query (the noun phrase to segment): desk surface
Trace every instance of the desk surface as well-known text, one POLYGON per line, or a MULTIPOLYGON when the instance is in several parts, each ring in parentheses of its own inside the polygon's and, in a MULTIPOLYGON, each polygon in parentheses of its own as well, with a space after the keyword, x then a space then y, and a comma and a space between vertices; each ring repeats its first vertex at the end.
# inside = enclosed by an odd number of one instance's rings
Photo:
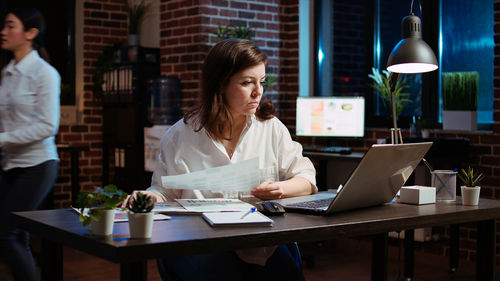
MULTIPOLYGON (((297 241, 302 242, 385 233, 391 231, 494 219, 500 217, 500 201, 481 199, 479 206, 463 206, 459 203, 441 203, 422 205, 391 204, 341 213, 329 216, 321 216, 287 213, 281 217, 275 217, 273 227, 211 227, 199 216, 173 216, 171 220, 155 221, 152 238, 148 240, 137 240, 129 239, 128 223, 115 223, 113 237, 97 238, 90 235, 86 228, 82 227, 77 215, 70 210, 48 210, 11 213, 11 221, 14 225, 52 241, 119 263, 133 262, 145 259, 250 247, 264 246, 297 241)), ((459 197, 456 202, 461 202, 459 197)))

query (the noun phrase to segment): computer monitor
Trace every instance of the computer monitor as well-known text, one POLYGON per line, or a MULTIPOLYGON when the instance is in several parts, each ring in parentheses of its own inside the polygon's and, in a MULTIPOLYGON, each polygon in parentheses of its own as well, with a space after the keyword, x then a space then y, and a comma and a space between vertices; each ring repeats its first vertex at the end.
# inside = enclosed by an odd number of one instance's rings
POLYGON ((365 101, 363 97, 298 97, 296 104, 296 136, 315 136, 338 137, 364 137, 364 131, 365 107, 365 101))

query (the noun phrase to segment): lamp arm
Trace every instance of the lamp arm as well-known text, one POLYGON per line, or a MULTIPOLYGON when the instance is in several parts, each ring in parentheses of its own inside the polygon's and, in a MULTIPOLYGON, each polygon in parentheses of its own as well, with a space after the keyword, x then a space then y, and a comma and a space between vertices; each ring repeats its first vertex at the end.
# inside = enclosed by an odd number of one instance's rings
POLYGON ((393 128, 396 129, 397 129, 397 122, 396 115, 396 111, 395 100, 394 93, 391 89, 391 93, 392 109, 393 124, 393 128))
POLYGON ((388 78, 390 87, 391 95, 392 110, 393 124, 393 128, 396 129, 397 129, 397 122, 396 109, 394 92, 397 81, 400 75, 399 73, 391 72, 388 78))

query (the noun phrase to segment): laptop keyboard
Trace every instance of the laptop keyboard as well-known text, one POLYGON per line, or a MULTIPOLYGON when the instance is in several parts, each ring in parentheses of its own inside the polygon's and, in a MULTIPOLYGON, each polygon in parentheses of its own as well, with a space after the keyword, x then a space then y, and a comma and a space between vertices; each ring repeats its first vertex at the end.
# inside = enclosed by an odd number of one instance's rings
POLYGON ((333 199, 334 198, 329 198, 325 199, 321 199, 312 201, 299 202, 297 203, 287 204, 287 206, 294 207, 304 208, 313 209, 323 209, 329 206, 333 199))

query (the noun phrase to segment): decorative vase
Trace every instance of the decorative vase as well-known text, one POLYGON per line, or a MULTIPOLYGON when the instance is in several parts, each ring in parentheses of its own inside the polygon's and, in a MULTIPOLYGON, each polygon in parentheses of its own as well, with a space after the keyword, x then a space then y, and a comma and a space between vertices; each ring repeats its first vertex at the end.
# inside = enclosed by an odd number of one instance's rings
POLYGON ((465 186, 461 186, 462 205, 469 205, 474 206, 478 205, 480 192, 480 186, 470 187, 465 186))
POLYGON ((99 211, 101 216, 99 220, 100 221, 96 221, 92 220, 90 226, 90 230, 94 235, 101 236, 107 236, 112 234, 113 230, 114 218, 115 210, 113 209, 104 209, 99 211))
POLYGON ((140 239, 151 238, 152 234, 153 222, 153 212, 145 213, 138 213, 128 212, 129 225, 130 237, 133 238, 140 239))

